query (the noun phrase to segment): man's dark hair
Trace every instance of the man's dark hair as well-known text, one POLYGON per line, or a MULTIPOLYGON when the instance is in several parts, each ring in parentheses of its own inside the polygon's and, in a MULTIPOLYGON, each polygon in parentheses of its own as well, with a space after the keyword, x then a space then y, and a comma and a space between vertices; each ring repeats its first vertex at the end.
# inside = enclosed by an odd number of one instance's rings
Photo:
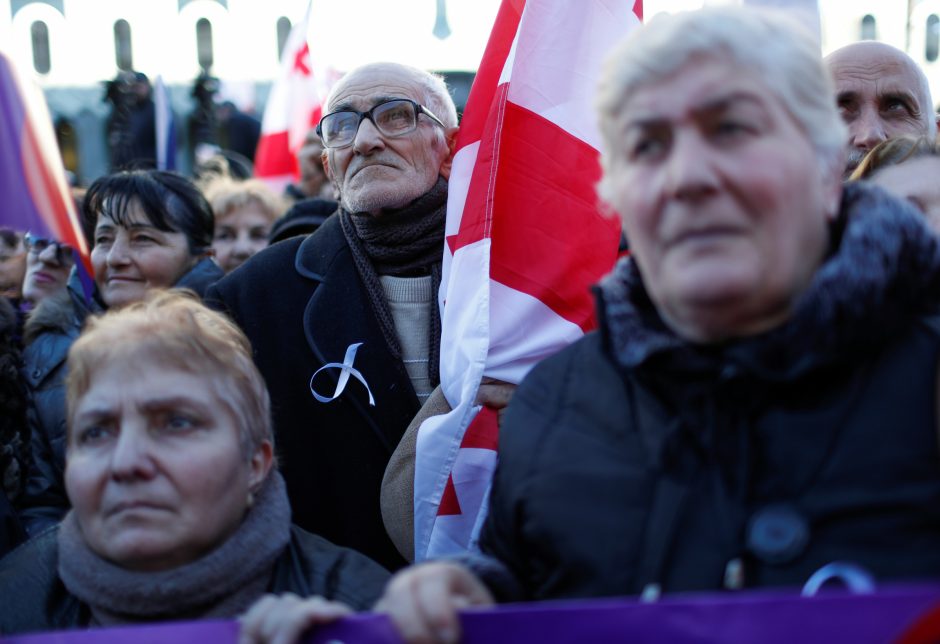
POLYGON ((137 204, 155 228, 167 232, 180 232, 186 236, 190 252, 194 254, 201 253, 212 244, 214 232, 214 218, 210 205, 193 182, 181 175, 171 172, 155 170, 134 170, 119 172, 99 178, 89 187, 82 204, 83 226, 93 235, 99 214, 104 214, 119 224, 125 226, 131 221, 130 208, 137 204))

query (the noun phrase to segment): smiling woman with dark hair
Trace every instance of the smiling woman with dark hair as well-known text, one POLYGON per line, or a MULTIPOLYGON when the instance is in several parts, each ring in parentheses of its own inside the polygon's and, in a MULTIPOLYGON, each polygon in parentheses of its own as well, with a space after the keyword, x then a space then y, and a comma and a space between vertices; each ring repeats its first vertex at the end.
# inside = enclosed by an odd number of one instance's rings
MULTIPOLYGON (((91 306, 93 310, 118 308, 143 299, 151 289, 176 287, 189 289, 200 295, 224 273, 210 257, 214 226, 211 207, 193 183, 181 175, 152 169, 114 173, 94 181, 82 202, 83 225, 92 240, 91 257, 96 288, 91 306)), ((34 535, 58 521, 69 507, 62 484, 65 441, 64 384, 67 351, 78 335, 89 312, 76 274, 73 270, 68 288, 49 298, 34 310, 26 324, 25 376, 30 394, 30 425, 33 457, 21 514, 28 533, 34 535)), ((60 246, 46 239, 32 245, 37 261, 44 258, 51 268, 54 260, 66 261, 60 246)))

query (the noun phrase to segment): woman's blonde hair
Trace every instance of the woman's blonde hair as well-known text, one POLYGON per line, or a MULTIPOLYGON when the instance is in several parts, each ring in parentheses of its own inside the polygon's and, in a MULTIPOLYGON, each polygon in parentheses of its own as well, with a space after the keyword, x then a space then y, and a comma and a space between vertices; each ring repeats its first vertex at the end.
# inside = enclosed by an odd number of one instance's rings
POLYGON ((189 291, 175 289, 170 291, 152 290, 144 300, 90 319, 81 335, 72 346, 68 354, 67 409, 70 427, 79 401, 89 390, 96 370, 114 361, 142 360, 152 369, 167 368, 181 370, 206 379, 237 422, 243 450, 249 458, 264 441, 274 444, 269 395, 264 380, 253 361, 250 343, 240 329, 225 316, 206 307, 189 291))
POLYGON ((284 213, 287 207, 286 202, 276 194, 262 181, 258 179, 237 180, 225 174, 210 174, 205 179, 200 181, 200 186, 214 213, 216 222, 233 211, 251 204, 257 205, 272 223, 284 213))
POLYGON ((940 148, 932 137, 905 135, 883 141, 870 150, 851 174, 848 180, 856 180, 867 179, 882 169, 888 167, 901 164, 915 158, 940 156, 940 148))

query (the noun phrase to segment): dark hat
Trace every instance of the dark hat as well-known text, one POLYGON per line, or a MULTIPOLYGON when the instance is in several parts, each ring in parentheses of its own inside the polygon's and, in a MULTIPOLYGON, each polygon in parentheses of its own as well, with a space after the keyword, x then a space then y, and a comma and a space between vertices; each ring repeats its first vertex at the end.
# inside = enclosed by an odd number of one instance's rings
POLYGON ((314 231, 325 222, 327 218, 337 210, 338 202, 332 200, 314 197, 298 201, 280 218, 274 223, 268 237, 270 244, 295 236, 308 234, 314 231))

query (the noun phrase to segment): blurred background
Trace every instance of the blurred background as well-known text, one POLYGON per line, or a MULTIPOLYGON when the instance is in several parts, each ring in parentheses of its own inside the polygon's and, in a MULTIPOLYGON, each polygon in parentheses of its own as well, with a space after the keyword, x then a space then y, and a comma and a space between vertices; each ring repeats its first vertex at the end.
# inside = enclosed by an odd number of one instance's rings
MULTIPOLYGON (((140 140, 152 140, 154 80, 162 77, 175 121, 175 168, 189 174, 202 144, 231 151, 251 164, 263 113, 273 82, 281 70, 281 55, 293 27, 304 22, 309 7, 308 34, 309 60, 296 62, 341 72, 369 60, 398 60, 443 73, 452 87, 458 107, 462 109, 499 5, 499 0, 312 0, 91 0, 0 0, 0 47, 44 90, 65 164, 75 185, 85 185, 137 154, 140 140)), ((940 96, 937 61, 940 50, 940 0, 818 0, 819 29, 823 53, 860 39, 879 39, 906 51, 926 69, 935 99, 940 96)), ((664 13, 737 0, 644 0, 645 19, 664 13)))

